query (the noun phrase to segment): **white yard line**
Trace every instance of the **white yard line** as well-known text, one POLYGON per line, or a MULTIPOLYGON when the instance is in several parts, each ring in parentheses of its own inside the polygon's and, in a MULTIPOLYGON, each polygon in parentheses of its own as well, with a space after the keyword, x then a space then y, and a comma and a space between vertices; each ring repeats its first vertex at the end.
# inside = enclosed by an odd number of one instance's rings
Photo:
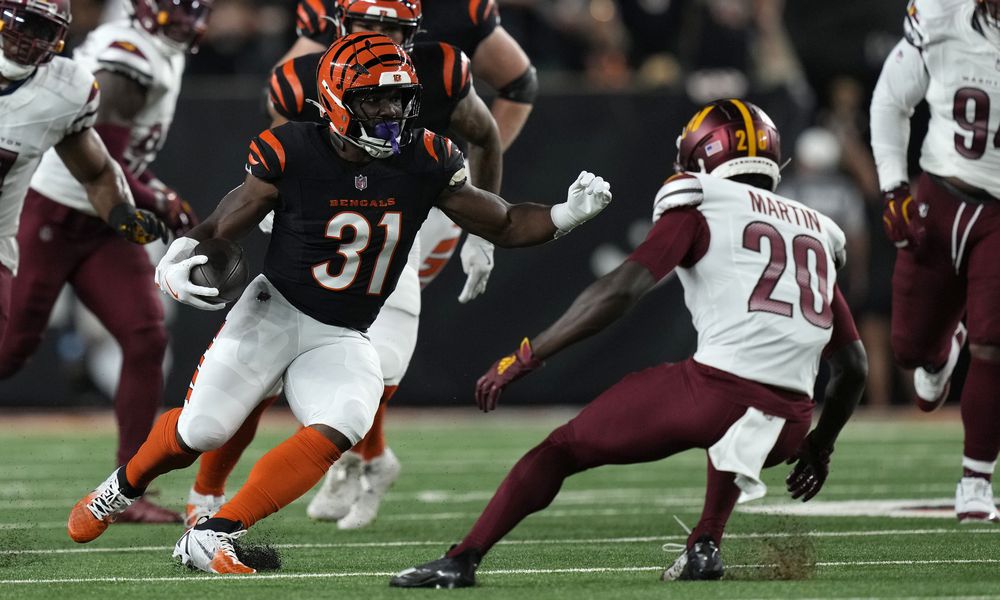
MULTIPOLYGON (((949 529, 945 528, 927 529, 866 530, 846 531, 813 531, 797 533, 787 532, 758 532, 726 534, 725 540, 744 539, 762 539, 804 536, 814 538, 868 537, 949 534, 1000 534, 1000 527, 969 529, 949 529)), ((656 543, 687 539, 684 535, 669 536, 647 536, 598 538, 502 540, 497 545, 562 545, 595 544, 656 543)), ((351 548, 377 548, 438 546, 443 547, 449 545, 452 541, 418 541, 307 543, 273 544, 278 549, 328 549, 351 548)), ((136 547, 88 547, 37 549, 0 549, 0 555, 39 555, 168 551, 173 546, 140 546, 136 547)))
MULTIPOLYGON (((258 574, 251 576, 202 576, 198 575, 163 577, 103 577, 85 578, 0 580, 1 585, 104 583, 198 582, 235 582, 251 582, 262 579, 300 579, 366 577, 380 577, 391 576, 395 572, 366 571, 362 572, 323 573, 258 574)), ((665 567, 660 565, 654 566, 557 568, 551 569, 486 569, 478 572, 479 575, 575 574, 613 573, 660 571, 665 567)), ((1000 559, 937 559, 933 560, 857 561, 816 562, 816 566, 825 567, 899 566, 906 565, 957 564, 1000 564, 1000 559)), ((764 568, 770 566, 765 564, 748 564, 746 565, 729 565, 729 569, 750 568, 764 568)))

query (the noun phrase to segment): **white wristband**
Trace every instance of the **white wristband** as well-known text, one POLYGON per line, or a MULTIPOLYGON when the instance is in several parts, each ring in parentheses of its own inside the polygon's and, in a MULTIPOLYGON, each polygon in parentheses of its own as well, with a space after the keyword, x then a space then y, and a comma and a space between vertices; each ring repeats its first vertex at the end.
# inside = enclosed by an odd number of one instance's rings
POLYGON ((552 206, 550 210, 550 217, 557 230, 556 238, 567 233, 577 226, 579 222, 571 216, 569 206, 567 202, 563 202, 552 206))

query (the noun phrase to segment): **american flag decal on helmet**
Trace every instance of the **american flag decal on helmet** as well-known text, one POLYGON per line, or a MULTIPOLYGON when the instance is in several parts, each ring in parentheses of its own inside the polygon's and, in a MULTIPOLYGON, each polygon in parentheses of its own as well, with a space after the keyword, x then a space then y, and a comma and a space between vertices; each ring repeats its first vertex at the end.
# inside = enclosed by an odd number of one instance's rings
POLYGON ((367 176, 363 175, 356 175, 354 182, 356 189, 360 191, 367 189, 367 176))

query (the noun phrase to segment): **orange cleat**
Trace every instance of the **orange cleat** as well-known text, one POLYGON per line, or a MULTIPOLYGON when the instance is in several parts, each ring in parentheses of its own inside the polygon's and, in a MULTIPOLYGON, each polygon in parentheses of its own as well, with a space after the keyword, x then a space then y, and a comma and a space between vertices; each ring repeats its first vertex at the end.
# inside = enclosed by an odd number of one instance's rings
POLYGON ((87 543, 99 537, 115 519, 138 499, 130 498, 122 494, 118 478, 119 469, 114 472, 99 486, 76 503, 70 513, 67 525, 67 530, 70 538, 79 543, 87 543))

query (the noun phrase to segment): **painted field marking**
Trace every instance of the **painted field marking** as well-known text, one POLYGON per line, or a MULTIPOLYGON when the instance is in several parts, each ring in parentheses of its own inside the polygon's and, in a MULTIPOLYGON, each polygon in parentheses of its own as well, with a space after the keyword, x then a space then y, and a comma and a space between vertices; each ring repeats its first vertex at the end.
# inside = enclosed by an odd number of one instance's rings
MULTIPOLYGON (((970 529, 947 529, 943 528, 929 529, 869 530, 843 531, 775 532, 758 532, 726 534, 725 539, 761 539, 805 536, 815 538, 867 537, 952 534, 1000 534, 1000 527, 970 529)), ((594 544, 658 543, 667 541, 687 539, 685 535, 669 536, 645 536, 597 538, 502 540, 497 545, 561 545, 594 544)), ((398 547, 448 546, 452 541, 419 541, 357 542, 331 543, 300 543, 274 544, 274 548, 287 549, 389 548, 398 547)), ((30 555, 165 551, 172 550, 174 546, 138 546, 134 547, 94 547, 38 549, 0 549, 0 555, 30 555)))
MULTIPOLYGON (((0 580, 0 585, 63 584, 90 583, 205 582, 250 582, 263 579, 298 579, 364 577, 382 577, 394 575, 395 572, 371 571, 364 572, 326 573, 258 574, 250 576, 231 575, 217 576, 203 576, 199 575, 163 577, 100 577, 88 578, 0 580)), ((555 568, 551 569, 499 569, 478 571, 479 575, 573 574, 614 573, 654 571, 662 571, 664 566, 652 566, 555 568)), ((848 567, 953 564, 1000 564, 1000 559, 930 559, 932 560, 850 561, 816 562, 817 567, 848 567)), ((729 565, 730 569, 748 569, 765 568, 773 566, 768 564, 746 564, 744 565, 729 565)))

